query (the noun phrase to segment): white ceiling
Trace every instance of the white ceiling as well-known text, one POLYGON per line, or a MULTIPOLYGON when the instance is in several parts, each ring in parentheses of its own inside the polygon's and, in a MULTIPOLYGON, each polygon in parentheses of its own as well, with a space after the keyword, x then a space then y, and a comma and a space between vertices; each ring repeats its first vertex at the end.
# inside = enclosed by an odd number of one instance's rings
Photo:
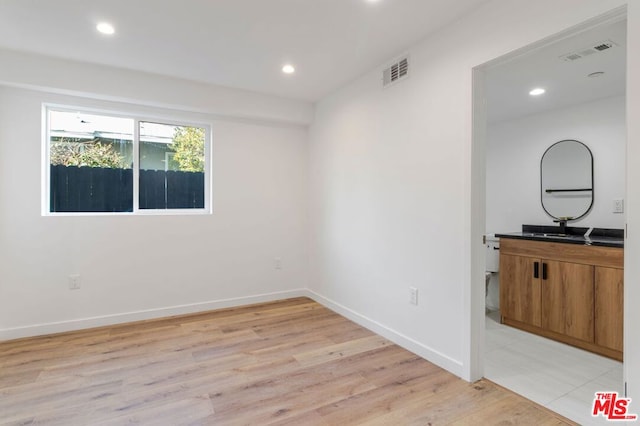
POLYGON ((309 101, 317 100, 366 72, 393 59, 414 43, 472 10, 486 0, 316 0, 0 0, 0 47, 149 72, 309 101), (110 38, 94 31, 96 23, 102 20, 110 21, 116 28, 116 34, 110 38), (289 61, 297 67, 295 75, 287 76, 281 72, 282 65, 289 61))
POLYGON ((600 26, 582 33, 569 37, 518 57, 488 70, 486 84, 488 115, 489 122, 496 122, 536 113, 565 107, 625 93, 626 67, 626 20, 600 26), (569 62, 559 58, 570 52, 580 51, 604 40, 611 40, 619 46, 569 62), (536 87, 546 88, 546 93, 538 97, 529 96, 529 91, 536 87), (589 78, 588 74, 602 70, 605 74, 597 78, 589 78))

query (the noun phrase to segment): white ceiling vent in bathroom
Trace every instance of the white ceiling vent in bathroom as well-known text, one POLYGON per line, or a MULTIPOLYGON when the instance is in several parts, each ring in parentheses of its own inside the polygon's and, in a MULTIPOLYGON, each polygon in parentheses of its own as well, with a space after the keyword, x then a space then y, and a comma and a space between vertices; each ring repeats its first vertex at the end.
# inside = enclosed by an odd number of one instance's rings
POLYGON ((574 61, 590 55, 598 53, 618 46, 618 44, 610 40, 606 40, 599 42, 595 43, 591 46, 568 53, 560 56, 560 59, 567 61, 574 61))
POLYGON ((383 87, 386 87, 404 78, 408 77, 409 73, 409 60, 407 56, 405 56, 393 64, 389 67, 383 70, 383 87))

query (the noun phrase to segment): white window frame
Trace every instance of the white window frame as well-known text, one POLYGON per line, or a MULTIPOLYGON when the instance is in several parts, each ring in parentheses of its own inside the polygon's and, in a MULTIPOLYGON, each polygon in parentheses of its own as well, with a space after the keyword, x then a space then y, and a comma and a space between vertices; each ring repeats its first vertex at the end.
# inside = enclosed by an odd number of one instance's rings
POLYGON ((169 165, 171 160, 175 154, 174 153, 166 152, 165 153, 165 165, 164 169, 165 171, 169 171, 169 165))
POLYGON ((178 120, 162 116, 150 116, 137 113, 128 113, 120 111, 97 109, 80 106, 75 106, 46 103, 42 103, 42 110, 42 168, 43 172, 42 187, 42 216, 120 216, 143 215, 195 215, 212 214, 212 124, 187 120, 178 120), (50 171, 50 111, 73 112, 101 115, 130 119, 134 121, 133 139, 133 212, 50 212, 50 184, 51 180, 50 171), (139 209, 139 203, 140 127, 140 122, 147 122, 177 126, 199 127, 205 129, 205 160, 204 207, 189 209, 139 209))

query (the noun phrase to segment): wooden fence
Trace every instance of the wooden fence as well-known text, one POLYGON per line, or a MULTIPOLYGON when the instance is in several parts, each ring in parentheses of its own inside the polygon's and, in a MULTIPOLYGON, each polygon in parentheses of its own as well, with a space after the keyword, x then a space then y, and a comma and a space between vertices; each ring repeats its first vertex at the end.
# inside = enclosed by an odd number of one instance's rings
MULTIPOLYGON (((133 169, 106 168, 51 165, 50 194, 50 212, 133 212, 133 169)), ((204 172, 140 170, 139 187, 139 209, 177 209, 204 208, 204 172)))

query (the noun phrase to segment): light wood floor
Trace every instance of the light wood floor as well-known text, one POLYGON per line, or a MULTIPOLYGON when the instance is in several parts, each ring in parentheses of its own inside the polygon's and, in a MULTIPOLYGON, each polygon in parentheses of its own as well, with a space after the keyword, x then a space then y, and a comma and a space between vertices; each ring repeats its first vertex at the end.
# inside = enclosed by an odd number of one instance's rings
POLYGON ((186 316, 0 343, 0 425, 120 425, 129 424, 158 425, 347 425, 356 424, 379 425, 559 425, 572 423, 537 405, 487 381, 469 384, 306 298, 284 301, 186 316))

